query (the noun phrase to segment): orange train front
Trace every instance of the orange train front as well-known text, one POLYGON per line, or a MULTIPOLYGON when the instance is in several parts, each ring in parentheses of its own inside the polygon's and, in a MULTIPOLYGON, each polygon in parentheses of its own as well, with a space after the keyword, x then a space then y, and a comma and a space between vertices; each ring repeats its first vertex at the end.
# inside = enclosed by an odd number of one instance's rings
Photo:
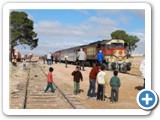
POLYGON ((105 42, 106 47, 103 52, 105 56, 105 61, 107 68, 107 69, 120 71, 122 72, 126 72, 130 70, 131 68, 131 60, 132 59, 128 58, 128 55, 126 49, 124 40, 114 39, 110 40, 105 42))

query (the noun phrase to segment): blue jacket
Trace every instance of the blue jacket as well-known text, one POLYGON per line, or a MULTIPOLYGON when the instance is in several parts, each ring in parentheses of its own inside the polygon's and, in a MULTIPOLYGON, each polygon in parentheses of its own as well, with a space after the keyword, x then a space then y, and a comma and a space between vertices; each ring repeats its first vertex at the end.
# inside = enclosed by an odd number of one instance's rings
POLYGON ((104 56, 101 51, 100 53, 99 51, 98 56, 98 61, 101 62, 103 61, 104 57, 104 56))

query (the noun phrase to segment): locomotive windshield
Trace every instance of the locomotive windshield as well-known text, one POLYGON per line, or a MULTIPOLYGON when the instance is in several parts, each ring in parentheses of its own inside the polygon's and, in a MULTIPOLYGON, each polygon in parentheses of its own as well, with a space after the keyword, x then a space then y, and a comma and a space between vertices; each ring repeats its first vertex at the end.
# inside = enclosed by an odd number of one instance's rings
POLYGON ((115 47, 122 48, 123 48, 123 43, 113 43, 111 44, 112 48, 117 48, 115 47))
POLYGON ((124 47, 123 43, 114 43, 110 44, 107 44, 106 46, 107 50, 110 50, 110 48, 114 48, 118 47, 119 48, 123 48, 124 47))

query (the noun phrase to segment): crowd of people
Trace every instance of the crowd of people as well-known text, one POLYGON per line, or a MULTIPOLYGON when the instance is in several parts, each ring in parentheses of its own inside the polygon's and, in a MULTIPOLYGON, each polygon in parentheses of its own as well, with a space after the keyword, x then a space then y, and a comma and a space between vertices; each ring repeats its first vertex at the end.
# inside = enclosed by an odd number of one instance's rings
POLYGON ((43 64, 45 64, 46 60, 48 65, 54 64, 53 63, 54 59, 53 61, 53 56, 50 51, 48 54, 43 56, 42 58, 43 60, 43 64))
MULTIPOLYGON (((113 77, 112 77, 109 79, 107 75, 105 70, 106 70, 104 65, 103 64, 104 55, 103 55, 101 50, 100 50, 97 56, 97 62, 92 68, 88 76, 89 76, 89 88, 87 94, 87 98, 90 99, 95 99, 99 101, 105 101, 106 95, 105 97, 105 93, 106 87, 110 85, 111 88, 110 93, 110 101, 111 103, 118 102, 119 94, 119 89, 121 85, 121 81, 119 77, 118 76, 118 71, 113 71, 113 77), (96 92, 96 83, 97 85, 97 95, 96 92)), ((83 81, 83 76, 81 72, 81 70, 84 71, 84 64, 86 59, 86 55, 82 48, 77 55, 78 61, 79 61, 79 65, 77 65, 75 69, 71 74, 73 77, 74 86, 73 87, 73 94, 75 95, 79 94, 80 90, 80 81, 83 81)), ((53 80, 52 76, 53 68, 51 67, 50 66, 49 71, 47 78, 47 82, 48 82, 45 92, 47 92, 48 89, 51 88, 51 92, 55 93, 55 90, 52 84, 53 80)), ((145 88, 145 63, 143 60, 140 66, 140 71, 142 72, 142 76, 144 80, 144 83, 143 88, 145 88)), ((53 63, 50 52, 47 56, 47 64, 50 65, 53 63)), ((66 53, 64 57, 65 59, 65 66, 67 69, 67 64, 68 64, 67 60, 68 58, 68 54, 66 53)))
MULTIPOLYGON (((102 101, 106 100, 105 99, 105 90, 107 85, 108 87, 109 81, 107 75, 105 71, 105 67, 102 63, 104 58, 104 55, 103 55, 101 50, 100 50, 97 56, 97 63, 94 65, 89 74, 89 88, 87 94, 87 98, 90 99, 96 99, 102 101), (97 96, 95 93, 96 88, 96 82, 98 86, 97 92, 97 96)), ((73 77, 74 86, 73 87, 73 94, 75 95, 79 94, 80 90, 80 81, 83 81, 83 76, 80 70, 85 71, 84 66, 86 65, 84 65, 86 58, 86 54, 83 50, 82 47, 77 55, 77 58, 79 62, 75 69, 71 74, 73 77)), ((114 77, 111 78, 110 83, 112 89, 111 90, 111 102, 117 102, 118 100, 118 90, 120 86, 120 79, 117 77, 118 73, 117 71, 114 71, 114 77)), ((52 93, 56 92, 52 84, 53 80, 52 76, 53 68, 51 67, 50 66, 47 78, 47 81, 48 83, 46 87, 45 92, 47 92, 50 87, 52 93)), ((51 53, 48 53, 47 58, 47 64, 50 65, 53 63, 51 56, 51 53)), ((68 59, 68 54, 66 53, 64 57, 65 62, 65 66, 67 69, 68 59)))
MULTIPOLYGON (((90 82, 88 91, 87 96, 88 99, 96 99, 100 101, 104 101, 105 99, 105 90, 109 83, 111 87, 111 94, 110 101, 111 103, 116 102, 118 102, 118 95, 120 84, 121 86, 120 80, 118 76, 118 72, 116 71, 113 72, 114 76, 109 80, 105 71, 105 66, 103 65, 99 66, 101 65, 98 63, 91 69, 89 76, 89 82, 90 82), (98 84, 97 95, 95 95, 96 83, 98 84)), ((79 66, 77 66, 73 72, 70 74, 73 76, 73 80, 74 84, 73 94, 76 95, 80 93, 80 81, 83 81, 83 76, 80 70, 79 66)), ((53 82, 53 78, 52 73, 54 69, 51 67, 49 67, 49 71, 47 77, 47 85, 45 91, 46 93, 50 87, 52 93, 56 92, 55 91, 55 89, 52 84, 53 82)))

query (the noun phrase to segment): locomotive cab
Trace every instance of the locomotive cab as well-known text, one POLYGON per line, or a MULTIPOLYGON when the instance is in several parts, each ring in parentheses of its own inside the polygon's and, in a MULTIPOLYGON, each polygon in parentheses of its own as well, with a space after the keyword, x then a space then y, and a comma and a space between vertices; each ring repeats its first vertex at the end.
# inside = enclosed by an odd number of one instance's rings
POLYGON ((129 71, 131 67, 131 63, 129 58, 127 58, 127 54, 125 41, 123 40, 115 39, 113 39, 109 41, 106 44, 105 60, 106 61, 107 69, 111 70, 115 70, 123 72, 125 72, 129 71))

